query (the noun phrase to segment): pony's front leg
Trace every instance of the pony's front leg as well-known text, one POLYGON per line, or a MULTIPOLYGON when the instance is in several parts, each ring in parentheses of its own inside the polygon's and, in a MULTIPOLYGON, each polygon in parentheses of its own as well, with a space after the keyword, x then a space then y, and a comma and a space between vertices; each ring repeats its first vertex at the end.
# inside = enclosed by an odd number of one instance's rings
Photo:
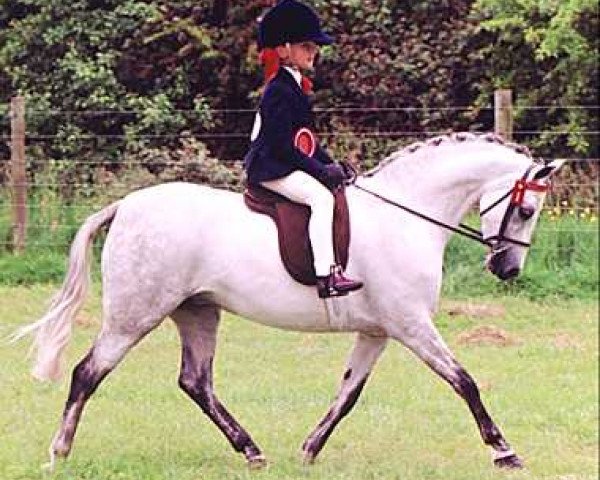
POLYGON ((427 364, 431 369, 452 386, 457 393, 465 400, 478 425, 484 443, 491 447, 492 458, 495 466, 503 468, 523 468, 523 463, 511 448, 500 431, 487 412, 481 400, 479 390, 474 380, 456 360, 454 356, 441 337, 428 316, 419 321, 415 322, 408 328, 404 325, 394 325, 388 330, 391 336, 405 345, 427 364))
POLYGON ((341 419, 348 414, 355 404, 374 365, 387 343, 387 337, 373 337, 362 334, 358 334, 335 400, 325 416, 305 441, 302 448, 305 462, 312 463, 341 419))

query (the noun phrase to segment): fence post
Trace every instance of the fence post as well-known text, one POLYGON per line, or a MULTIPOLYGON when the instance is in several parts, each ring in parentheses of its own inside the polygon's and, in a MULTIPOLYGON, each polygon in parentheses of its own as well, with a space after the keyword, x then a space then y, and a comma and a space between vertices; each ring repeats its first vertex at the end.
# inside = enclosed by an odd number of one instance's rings
POLYGON ((20 253, 24 251, 26 243, 27 221, 27 184, 25 154, 25 102, 24 98, 20 96, 11 98, 11 175, 13 195, 13 248, 16 253, 20 253))
POLYGON ((495 133, 506 140, 512 140, 513 134, 513 118, 512 95, 512 90, 508 89, 500 89, 495 91, 494 99, 495 115, 495 133))

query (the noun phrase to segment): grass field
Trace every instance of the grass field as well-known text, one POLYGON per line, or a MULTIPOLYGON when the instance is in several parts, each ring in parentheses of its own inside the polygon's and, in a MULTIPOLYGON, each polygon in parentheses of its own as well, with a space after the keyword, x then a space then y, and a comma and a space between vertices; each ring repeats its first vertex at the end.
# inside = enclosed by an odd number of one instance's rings
MULTIPOLYGON (((341 480, 396 479, 409 480, 432 479, 456 480, 515 479, 592 480, 598 476, 598 305, 596 301, 559 300, 536 303, 520 298, 501 297, 476 300, 486 308, 447 301, 436 323, 468 371, 477 379, 490 412, 528 468, 521 472, 495 471, 466 406, 452 390, 397 344, 389 345, 354 410, 333 435, 313 467, 304 467, 298 454, 303 440, 327 409, 341 375, 353 336, 300 334, 271 330, 227 315, 223 320, 214 379, 221 398, 263 449, 271 465, 263 471, 248 471, 242 456, 234 452, 219 432, 177 387, 179 352, 177 333, 169 321, 141 343, 99 389, 85 411, 70 459, 59 465, 53 479, 104 480, 163 479, 192 480, 209 479, 298 479, 341 480)), ((0 479, 7 480, 49 478, 40 468, 47 459, 46 450, 57 426, 67 392, 69 375, 58 385, 36 384, 28 375, 27 344, 8 345, 0 344, 0 479)), ((34 319, 42 311, 53 287, 0 287, 0 337, 5 337, 18 325, 34 319)), ((81 317, 68 356, 68 373, 89 347, 99 325, 98 294, 93 295, 81 317)))

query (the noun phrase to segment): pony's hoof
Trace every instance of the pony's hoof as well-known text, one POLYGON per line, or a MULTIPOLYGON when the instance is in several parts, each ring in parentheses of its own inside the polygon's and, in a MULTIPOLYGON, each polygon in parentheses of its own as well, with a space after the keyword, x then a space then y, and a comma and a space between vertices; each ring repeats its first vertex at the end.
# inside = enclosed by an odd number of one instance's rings
POLYGON ((303 450, 302 455, 302 461, 303 465, 310 465, 314 464, 316 458, 316 454, 315 453, 310 451, 311 450, 303 450))
POLYGON ((55 436, 52 441, 49 451, 51 462, 52 464, 56 458, 67 458, 70 452, 71 448, 71 442, 67 441, 58 432, 55 436))
POLYGON ((259 470, 265 468, 268 464, 266 458, 261 454, 257 455, 249 458, 247 458, 247 464, 249 469, 254 470, 259 470))
POLYGON ((499 468, 508 469, 523 469, 524 465, 523 461, 515 454, 513 454, 502 458, 494 459, 494 465, 499 468))
POLYGON ((41 469, 43 473, 49 474, 53 474, 55 469, 55 461, 54 459, 50 459, 50 461, 41 465, 41 469))
POLYGON ((55 468, 56 464, 56 454, 54 450, 55 449, 51 447, 49 450, 49 461, 41 466, 41 470, 45 473, 51 474, 54 473, 55 468))

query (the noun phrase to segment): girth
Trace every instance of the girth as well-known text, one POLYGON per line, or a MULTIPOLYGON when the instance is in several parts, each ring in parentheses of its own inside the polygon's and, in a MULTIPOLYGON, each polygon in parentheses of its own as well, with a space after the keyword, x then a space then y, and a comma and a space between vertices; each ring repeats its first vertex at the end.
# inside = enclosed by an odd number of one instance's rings
MULTIPOLYGON (((311 212, 308 206, 293 202, 281 195, 259 186, 247 186, 243 196, 245 204, 254 212, 270 216, 277 225, 280 256, 287 271, 296 281, 305 285, 316 285, 316 274, 314 268, 314 259, 308 231, 308 225, 311 212)), ((334 254, 336 263, 345 268, 348 262, 348 251, 350 239, 349 213, 344 188, 339 188, 334 193, 335 202, 333 231, 334 243, 334 254)))

